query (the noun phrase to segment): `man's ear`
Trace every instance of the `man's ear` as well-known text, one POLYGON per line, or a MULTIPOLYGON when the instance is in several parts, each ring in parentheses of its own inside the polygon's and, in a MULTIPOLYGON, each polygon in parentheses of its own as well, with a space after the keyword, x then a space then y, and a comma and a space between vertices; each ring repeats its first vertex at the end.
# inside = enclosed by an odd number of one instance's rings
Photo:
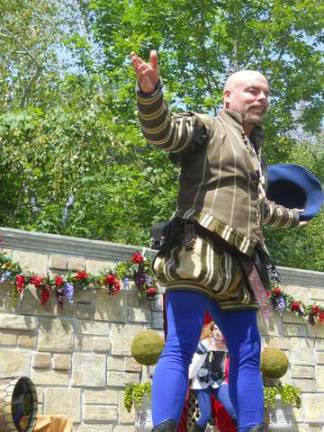
POLYGON ((225 109, 229 109, 230 103, 230 97, 231 91, 229 90, 224 90, 223 95, 224 107, 225 109))

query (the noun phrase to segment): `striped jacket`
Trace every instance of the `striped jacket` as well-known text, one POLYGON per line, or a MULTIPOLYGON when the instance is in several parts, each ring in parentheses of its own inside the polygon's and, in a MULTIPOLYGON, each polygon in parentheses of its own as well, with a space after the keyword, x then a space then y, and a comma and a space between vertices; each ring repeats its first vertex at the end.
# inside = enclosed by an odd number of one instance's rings
POLYGON ((140 123, 145 138, 159 149, 171 152, 179 159, 181 167, 176 215, 188 219, 193 219, 210 231, 215 232, 230 244, 251 257, 257 243, 266 250, 262 233, 263 224, 285 228, 296 226, 299 221, 299 215, 297 210, 288 209, 267 200, 265 191, 266 183, 261 164, 261 151, 263 140, 263 130, 257 126, 249 139, 244 132, 240 113, 222 110, 217 117, 189 112, 178 114, 171 113, 164 99, 161 86, 151 95, 146 95, 138 91, 137 96, 140 123))

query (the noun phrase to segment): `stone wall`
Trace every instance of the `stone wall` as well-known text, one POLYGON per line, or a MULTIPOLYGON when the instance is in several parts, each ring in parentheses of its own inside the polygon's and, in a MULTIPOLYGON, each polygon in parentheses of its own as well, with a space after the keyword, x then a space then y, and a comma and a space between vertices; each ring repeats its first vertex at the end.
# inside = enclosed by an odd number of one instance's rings
MULTIPOLYGON (((139 298, 135 289, 123 291, 117 296, 112 297, 102 290, 94 292, 86 291, 77 293, 73 304, 64 306, 63 311, 52 301, 42 307, 34 291, 26 290, 23 300, 14 307, 10 302, 8 287, 0 284, 0 377, 11 376, 29 376, 37 387, 40 414, 64 414, 73 418, 75 432, 130 432, 134 430, 134 412, 128 413, 123 406, 123 391, 126 383, 138 382, 143 371, 130 355, 130 344, 134 335, 144 328, 162 329, 162 300, 160 295, 153 301, 139 298)), ((281 317, 275 315, 268 324, 259 319, 264 345, 276 346, 284 350, 289 357, 290 367, 283 381, 298 385, 302 390, 302 408, 293 411, 296 432, 324 432, 324 327, 312 327, 292 314, 286 313, 281 317)), ((13 260, 19 262, 24 271, 31 271, 45 275, 50 272, 59 274, 82 269, 94 274, 113 267, 116 262, 127 260, 137 248, 112 243, 7 229, 0 229, 0 235, 3 239, 2 248, 13 260)), ((324 273, 280 268, 284 283, 282 289, 308 304, 314 301, 324 303, 324 273)))

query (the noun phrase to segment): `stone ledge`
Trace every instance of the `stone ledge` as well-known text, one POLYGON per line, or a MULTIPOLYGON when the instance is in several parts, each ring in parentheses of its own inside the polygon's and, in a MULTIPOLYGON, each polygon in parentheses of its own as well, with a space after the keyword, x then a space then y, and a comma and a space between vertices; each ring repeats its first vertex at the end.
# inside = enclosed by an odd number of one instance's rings
POLYGON ((114 261, 127 260, 131 254, 141 247, 138 247, 103 241, 52 234, 37 232, 31 232, 15 229, 1 227, 0 234, 4 241, 4 246, 7 248, 51 254, 60 254, 78 256, 82 256, 88 258, 96 258, 114 261))

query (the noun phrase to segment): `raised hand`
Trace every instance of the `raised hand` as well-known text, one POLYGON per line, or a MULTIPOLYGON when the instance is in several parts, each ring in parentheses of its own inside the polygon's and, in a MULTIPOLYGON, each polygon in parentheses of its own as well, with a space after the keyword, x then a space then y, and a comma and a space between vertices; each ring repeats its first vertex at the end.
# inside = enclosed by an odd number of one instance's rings
POLYGON ((136 53, 132 52, 130 56, 133 67, 136 74, 137 80, 141 90, 145 93, 150 94, 154 92, 159 81, 160 77, 159 78, 158 61, 158 56, 156 50, 152 50, 150 53, 150 58, 148 63, 144 62, 136 53))

